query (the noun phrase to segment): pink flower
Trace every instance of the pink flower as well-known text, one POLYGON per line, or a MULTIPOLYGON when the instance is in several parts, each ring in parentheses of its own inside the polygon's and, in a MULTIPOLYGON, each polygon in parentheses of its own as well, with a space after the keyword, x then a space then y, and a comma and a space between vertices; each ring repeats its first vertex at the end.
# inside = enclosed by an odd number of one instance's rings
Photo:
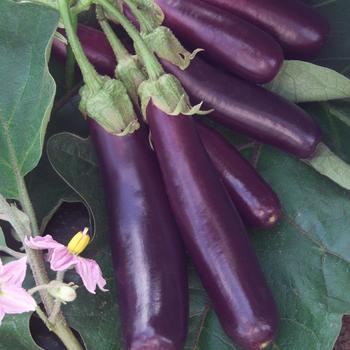
POLYGON ((98 264, 94 260, 78 256, 86 247, 90 241, 90 237, 87 233, 88 229, 84 229, 84 232, 78 232, 71 240, 67 246, 59 243, 53 239, 51 235, 32 237, 25 237, 25 244, 32 249, 44 250, 48 250, 47 259, 50 263, 50 266, 53 271, 64 271, 73 267, 82 279, 84 285, 89 292, 95 294, 96 287, 98 286, 101 291, 108 291, 104 288, 106 282, 102 275, 102 272, 98 264))
POLYGON ((5 314, 17 314, 36 310, 36 303, 34 299, 22 286, 26 274, 27 264, 26 265, 27 258, 25 257, 20 259, 10 262, 5 265, 3 265, 0 259, 0 325, 5 314))

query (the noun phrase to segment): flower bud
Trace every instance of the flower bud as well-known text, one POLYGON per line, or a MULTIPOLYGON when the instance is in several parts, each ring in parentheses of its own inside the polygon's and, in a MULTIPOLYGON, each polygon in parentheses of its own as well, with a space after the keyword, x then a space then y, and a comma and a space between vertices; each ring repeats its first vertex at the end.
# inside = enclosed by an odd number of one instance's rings
POLYGON ((73 284, 68 284, 55 280, 50 282, 47 288, 47 290, 51 296, 52 296, 60 301, 64 303, 69 302, 71 302, 75 300, 77 296, 76 291, 77 287, 73 284))

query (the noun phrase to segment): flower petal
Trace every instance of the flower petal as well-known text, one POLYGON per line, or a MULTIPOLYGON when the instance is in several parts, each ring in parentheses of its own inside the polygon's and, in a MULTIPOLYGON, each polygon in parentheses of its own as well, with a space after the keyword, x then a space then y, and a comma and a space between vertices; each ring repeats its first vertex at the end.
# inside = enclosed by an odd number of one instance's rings
POLYGON ((49 253, 48 257, 50 262, 50 266, 53 271, 63 271, 68 269, 73 266, 77 263, 78 259, 75 255, 71 254, 66 247, 62 245, 60 248, 54 249, 49 253))
POLYGON ((2 322, 2 321, 5 315, 5 313, 1 308, 0 306, 0 327, 2 322))
POLYGON ((44 250, 47 249, 55 249, 60 247, 64 247, 65 246, 61 244, 54 240, 51 235, 44 235, 46 236, 42 236, 30 237, 26 236, 24 241, 25 245, 26 245, 32 249, 44 250))
POLYGON ((26 275, 27 265, 27 257, 23 257, 23 258, 12 261, 3 266, 1 271, 0 272, 0 278, 4 284, 9 285, 18 286, 16 287, 21 287, 26 275))
POLYGON ((9 287, 5 286, 2 290, 0 297, 0 308, 4 313, 13 314, 21 313, 31 311, 35 311, 36 307, 36 303, 34 299, 25 289, 16 287, 9 287))
POLYGON ((94 260, 85 258, 79 257, 77 263, 75 267, 76 272, 79 274, 82 279, 84 285, 89 292, 95 294, 97 284, 102 291, 109 291, 106 289, 104 289, 106 282, 102 275, 102 272, 98 264, 94 260))

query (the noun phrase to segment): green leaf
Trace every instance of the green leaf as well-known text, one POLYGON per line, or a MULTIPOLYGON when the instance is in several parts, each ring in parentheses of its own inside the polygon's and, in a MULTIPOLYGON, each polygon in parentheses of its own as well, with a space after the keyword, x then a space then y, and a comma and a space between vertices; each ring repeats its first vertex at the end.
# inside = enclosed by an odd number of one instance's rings
POLYGON ((32 339, 29 327, 29 320, 32 313, 23 313, 25 314, 11 315, 6 315, 0 327, 0 350, 42 350, 42 348, 37 346, 33 339, 32 339))
MULTIPOLYGON (((76 202, 81 201, 80 197, 62 180, 52 168, 46 154, 46 144, 45 142, 43 154, 37 167, 26 176, 26 182, 31 200, 33 204, 38 222, 41 223, 40 231, 43 232, 48 222, 62 202, 76 202)), ((79 97, 76 96, 63 106, 53 111, 46 133, 46 140, 54 134, 64 131, 73 132, 80 135, 87 135, 87 127, 86 123, 78 109, 79 101, 79 97)))
MULTIPOLYGON (((330 350, 340 330, 342 314, 350 312, 350 250, 350 238, 348 234, 350 205, 346 191, 335 185, 300 161, 264 146, 259 163, 259 170, 279 195, 283 206, 283 218, 277 227, 266 232, 257 231, 251 233, 254 245, 267 279, 277 301, 281 317, 281 325, 278 339, 272 349, 305 350, 330 350)), ((96 228, 96 241, 89 252, 91 258, 98 258, 107 277, 112 279, 107 223, 103 206, 102 187, 93 150, 88 140, 84 140, 70 134, 60 134, 53 137, 49 144, 49 156, 57 171, 83 197, 98 220, 96 228)), ((190 286, 191 312, 189 322, 189 333, 186 349, 215 350, 237 349, 225 335, 211 307, 208 299, 192 267, 190 273, 190 286)), ((81 332, 83 337, 89 345, 101 341, 98 337, 105 339, 100 348, 105 349, 113 345, 115 349, 119 349, 119 335, 112 336, 111 327, 119 326, 113 296, 107 301, 104 295, 84 302, 90 306, 84 309, 84 303, 66 307, 69 320, 73 322, 73 326, 81 332), (92 315, 99 314, 101 307, 103 311, 102 321, 109 320, 108 327, 104 331, 104 323, 100 326, 103 331, 97 335, 84 331, 90 327, 92 315)))
POLYGON ((304 162, 312 167, 322 175, 326 176, 339 185, 345 189, 350 190, 350 167, 347 163, 342 160, 337 156, 324 144, 320 143, 317 148, 311 159, 304 160, 306 161, 304 162))
POLYGON ((302 102, 325 101, 335 99, 341 99, 350 97, 350 81, 348 78, 337 72, 328 68, 319 66, 308 62, 292 60, 290 61, 285 61, 280 71, 273 81, 265 85, 266 88, 294 102, 302 102))
POLYGON ((0 74, 3 85, 0 94, 0 147, 1 151, 0 168, 0 191, 6 198, 18 198, 18 191, 15 177, 23 176, 35 167, 41 156, 45 132, 49 118, 55 92, 55 84, 48 70, 47 65, 50 43, 58 22, 58 12, 47 7, 26 3, 18 3, 7 0, 2 0, 0 4, 0 74))

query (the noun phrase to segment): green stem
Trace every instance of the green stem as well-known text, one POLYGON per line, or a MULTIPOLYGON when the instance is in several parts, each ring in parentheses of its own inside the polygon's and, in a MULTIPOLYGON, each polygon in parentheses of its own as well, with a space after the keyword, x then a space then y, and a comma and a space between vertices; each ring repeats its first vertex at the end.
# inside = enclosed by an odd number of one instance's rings
MULTIPOLYGON (((40 234, 35 214, 27 189, 25 182, 20 170, 13 142, 8 129, 8 124, 3 122, 0 115, 0 122, 2 125, 4 136, 7 140, 8 147, 12 168, 15 176, 18 193, 18 198, 23 210, 28 216, 30 221, 32 233, 34 235, 38 235, 40 234)), ((46 285, 50 282, 48 276, 44 263, 42 252, 39 250, 32 250, 24 244, 24 246, 27 256, 28 262, 32 270, 34 281, 37 286, 46 285)), ((62 313, 59 314, 60 323, 53 330, 66 346, 68 350, 84 350, 70 329, 67 325, 62 313)), ((54 300, 48 293, 46 290, 40 290, 40 296, 48 315, 52 311, 54 304, 54 300)), ((22 232, 17 232, 23 243, 26 235, 30 235, 30 232, 20 231, 22 232)))
POLYGON ((122 25, 128 34, 134 42, 135 46, 139 49, 139 51, 142 56, 148 75, 151 80, 156 80, 165 73, 161 65, 158 61, 156 57, 153 53, 148 47, 136 29, 120 11, 112 4, 107 0, 94 0, 95 3, 100 5, 113 17, 122 25))
MULTIPOLYGON (((75 80, 75 68, 76 64, 75 57, 70 44, 69 44, 67 48, 67 56, 65 68, 65 80, 66 90, 68 91, 74 86, 75 80)), ((77 23, 78 25, 77 16, 72 14, 71 15, 71 20, 75 34, 77 30, 77 23)))
POLYGON ((79 0, 71 9, 71 13, 76 16, 82 12, 89 10, 90 7, 92 3, 92 0, 79 0))
POLYGON ((129 58, 131 55, 117 36, 110 25, 109 24, 107 19, 104 14, 103 10, 100 5, 96 5, 96 16, 100 25, 100 26, 105 34, 111 46, 117 61, 121 61, 121 60, 129 58))
POLYGON ((52 331, 53 327, 53 326, 50 322, 45 314, 40 307, 41 306, 37 306, 36 310, 35 310, 40 319, 41 319, 47 328, 51 331, 52 331))
POLYGON ((97 92, 100 88, 101 84, 101 80, 99 76, 94 68, 88 60, 84 52, 77 36, 74 30, 74 27, 71 20, 69 5, 67 0, 58 0, 59 9, 61 17, 63 21, 68 39, 70 45, 77 61, 83 76, 84 81, 87 85, 93 92, 97 92))
MULTIPOLYGON (((49 318, 50 323, 55 324, 56 322, 57 316, 59 315, 61 308, 61 304, 62 304, 59 300, 55 300, 54 306, 50 315, 49 318)), ((56 280, 60 282, 63 282, 65 274, 66 271, 58 271, 56 275, 56 280)))
POLYGON ((124 1, 130 9, 137 20, 139 22, 142 29, 141 32, 147 33, 147 34, 152 32, 154 29, 151 24, 147 17, 148 16, 145 16, 143 12, 138 9, 138 8, 133 1, 128 0, 124 0, 124 1))
POLYGON ((39 285, 28 290, 28 293, 31 295, 35 294, 37 292, 42 290, 46 290, 48 286, 48 284, 43 284, 45 285, 39 285))

